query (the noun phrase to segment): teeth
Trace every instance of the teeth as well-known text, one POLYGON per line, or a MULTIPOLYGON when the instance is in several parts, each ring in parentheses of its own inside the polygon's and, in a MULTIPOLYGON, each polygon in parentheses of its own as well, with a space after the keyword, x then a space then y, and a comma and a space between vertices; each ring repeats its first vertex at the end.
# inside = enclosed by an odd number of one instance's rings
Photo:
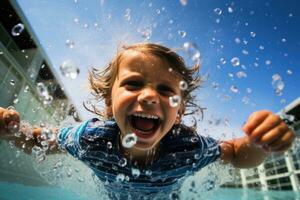
POLYGON ((145 118, 152 119, 159 119, 157 116, 151 115, 140 113, 136 113, 134 114, 133 115, 133 116, 145 118))

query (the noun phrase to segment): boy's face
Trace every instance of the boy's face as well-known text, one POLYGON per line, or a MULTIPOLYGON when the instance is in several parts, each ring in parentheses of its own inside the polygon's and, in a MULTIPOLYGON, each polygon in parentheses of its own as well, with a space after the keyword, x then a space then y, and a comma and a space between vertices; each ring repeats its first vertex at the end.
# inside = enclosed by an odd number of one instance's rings
POLYGON ((181 96, 181 92, 179 86, 180 79, 177 74, 169 71, 170 64, 156 56, 150 55, 146 55, 140 52, 129 50, 124 53, 118 68, 118 73, 114 82, 111 93, 112 98, 111 107, 113 115, 121 131, 121 136, 123 137, 129 133, 135 133, 138 138, 138 140, 134 148, 141 150, 149 150, 155 147, 161 139, 165 136, 175 123, 180 121, 179 117, 179 113, 181 105, 174 107, 170 106, 169 101, 169 97, 176 95, 181 96))

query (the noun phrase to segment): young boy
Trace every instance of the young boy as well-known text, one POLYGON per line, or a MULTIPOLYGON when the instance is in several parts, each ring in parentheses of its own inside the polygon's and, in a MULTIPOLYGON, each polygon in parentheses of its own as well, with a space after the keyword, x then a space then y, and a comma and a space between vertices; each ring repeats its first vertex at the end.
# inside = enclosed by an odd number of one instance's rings
MULTIPOLYGON (((148 43, 130 45, 121 50, 103 72, 93 71, 90 75, 91 86, 95 93, 104 99, 106 107, 105 114, 105 123, 100 123, 99 119, 92 119, 83 123, 78 127, 67 127, 56 132, 58 144, 74 156, 89 166, 104 183, 111 199, 127 199, 131 197, 139 199, 160 198, 165 199, 170 194, 179 189, 186 175, 196 171, 220 158, 225 163, 231 163, 234 167, 247 168, 259 165, 270 152, 283 152, 290 147, 294 139, 295 135, 277 115, 265 110, 259 111, 252 114, 243 128, 246 136, 228 141, 218 142, 212 138, 199 135, 193 129, 182 124, 181 119, 186 113, 186 109, 195 106, 191 93, 198 85, 200 79, 193 77, 198 70, 198 65, 189 70, 185 65, 182 58, 173 51, 161 45, 148 43), (127 146, 131 141, 133 145, 127 146)), ((13 139, 12 132, 17 130, 20 122, 19 116, 16 111, 0 108, 0 136, 13 139)), ((32 134, 31 145, 39 145, 41 129, 36 127, 32 134)), ((22 138, 15 138, 15 140, 22 140, 22 138)), ((52 147, 56 145, 52 142, 52 147)))

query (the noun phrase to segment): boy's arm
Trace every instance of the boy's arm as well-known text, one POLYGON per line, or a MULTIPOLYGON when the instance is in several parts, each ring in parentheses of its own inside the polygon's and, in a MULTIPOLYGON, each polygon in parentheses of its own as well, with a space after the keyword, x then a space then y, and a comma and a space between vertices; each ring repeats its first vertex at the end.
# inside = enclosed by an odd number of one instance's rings
MULTIPOLYGON (((42 147, 42 141, 47 141, 49 146, 47 153, 55 153, 59 152, 58 146, 55 139, 51 140, 52 139, 46 139, 42 137, 42 128, 36 127, 34 128, 30 127, 26 127, 20 126, 20 118, 19 113, 14 110, 9 109, 5 109, 0 107, 0 139, 8 140, 9 141, 13 141, 16 147, 23 149, 25 153, 31 153, 31 149, 35 146, 39 146, 42 147)), ((52 134, 57 134, 59 130, 55 129, 52 129, 52 134)))
POLYGON ((246 136, 236 139, 225 141, 221 144, 221 152, 222 150, 221 159, 226 163, 232 163, 235 167, 244 168, 248 168, 257 166, 263 162, 267 155, 271 152, 283 152, 287 150, 291 145, 295 137, 295 133, 291 130, 288 127, 282 119, 278 116, 269 111, 263 110, 254 113, 250 116, 248 120, 243 129, 246 134, 246 136))

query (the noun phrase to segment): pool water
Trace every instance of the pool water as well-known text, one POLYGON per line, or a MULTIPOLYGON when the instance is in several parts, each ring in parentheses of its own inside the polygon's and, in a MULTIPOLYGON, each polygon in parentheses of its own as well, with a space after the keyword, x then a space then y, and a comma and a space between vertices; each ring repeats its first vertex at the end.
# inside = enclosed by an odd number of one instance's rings
MULTIPOLYGON (((100 193, 98 197, 89 198, 91 197, 83 197, 87 194, 79 194, 75 191, 70 190, 55 186, 51 187, 45 186, 28 186, 19 184, 0 182, 0 200, 41 200, 39 199, 47 200, 98 200, 107 199, 106 197, 102 197, 100 193)), ((300 194, 295 192, 289 191, 269 191, 265 192, 247 189, 229 189, 219 188, 208 192, 196 193, 187 192, 182 194, 182 199, 190 200, 194 199, 195 200, 235 200, 239 199, 244 200, 300 200, 300 194)))

